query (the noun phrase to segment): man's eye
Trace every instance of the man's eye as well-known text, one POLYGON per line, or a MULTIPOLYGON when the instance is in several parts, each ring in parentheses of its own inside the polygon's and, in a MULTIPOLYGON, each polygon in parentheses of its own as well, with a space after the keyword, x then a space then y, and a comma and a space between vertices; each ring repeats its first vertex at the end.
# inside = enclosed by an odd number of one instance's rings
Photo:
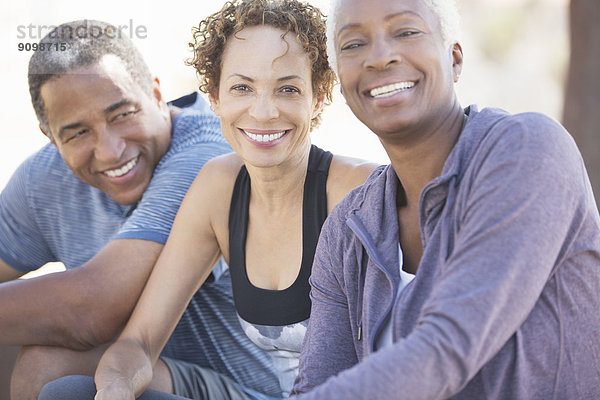
POLYGON ((123 112, 118 114, 114 119, 115 120, 126 118, 131 116, 137 113, 137 110, 131 110, 129 111, 123 112))
POLYGON ((72 135, 68 137, 65 141, 67 143, 71 141, 81 137, 90 131, 87 129, 83 129, 81 130, 76 132, 72 135))

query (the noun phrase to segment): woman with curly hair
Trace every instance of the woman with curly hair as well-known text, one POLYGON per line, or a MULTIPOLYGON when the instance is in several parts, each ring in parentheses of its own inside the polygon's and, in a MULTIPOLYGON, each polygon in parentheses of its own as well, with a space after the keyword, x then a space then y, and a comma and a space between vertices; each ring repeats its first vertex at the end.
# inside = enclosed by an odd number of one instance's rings
MULTIPOLYGON (((222 132, 235 152, 209 161, 192 184, 175 220, 171 234, 136 307, 119 340, 108 349, 100 362, 95 378, 97 389, 96 399, 132 399, 144 392, 152 378, 152 367, 190 299, 209 275, 214 264, 222 255, 230 267, 235 305, 242 327, 251 340, 271 355, 274 367, 278 371, 282 398, 288 396, 297 373, 299 356, 311 308, 309 279, 315 249, 322 224, 331 210, 349 191, 363 183, 375 165, 359 160, 334 155, 311 145, 309 132, 317 125, 324 104, 330 100, 335 76, 327 61, 325 25, 322 13, 311 5, 293 0, 251 0, 227 2, 221 10, 201 22, 194 32, 194 57, 189 62, 201 77, 200 89, 208 94, 212 107, 221 120, 222 132)), ((238 385, 228 384, 226 390, 183 393, 175 386, 175 394, 198 398, 251 398, 250 394, 238 385)), ((175 398, 147 390, 143 398, 175 398)))

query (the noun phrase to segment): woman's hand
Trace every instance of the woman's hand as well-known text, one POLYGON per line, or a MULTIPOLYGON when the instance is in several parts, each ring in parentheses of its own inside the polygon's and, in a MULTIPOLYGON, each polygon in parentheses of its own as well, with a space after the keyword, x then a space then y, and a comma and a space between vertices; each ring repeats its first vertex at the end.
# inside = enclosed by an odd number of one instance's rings
POLYGON ((113 379, 107 378, 100 378, 108 384, 101 386, 103 387, 98 386, 98 390, 94 399, 95 400, 135 400, 135 394, 131 383, 125 378, 121 376, 114 376, 113 379))
POLYGON ((95 380, 97 392, 94 400, 133 400, 143 392, 148 386, 152 379, 152 362, 150 358, 138 341, 128 338, 120 338, 108 348, 102 357, 98 365, 95 375, 95 380))

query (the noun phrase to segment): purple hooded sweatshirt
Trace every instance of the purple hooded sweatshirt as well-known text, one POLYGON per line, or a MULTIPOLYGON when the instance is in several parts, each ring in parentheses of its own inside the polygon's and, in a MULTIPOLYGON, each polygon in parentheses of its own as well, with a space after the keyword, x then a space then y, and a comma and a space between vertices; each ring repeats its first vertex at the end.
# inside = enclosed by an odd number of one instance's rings
POLYGON ((600 219, 582 158, 571 136, 555 121, 536 113, 513 115, 497 109, 478 110, 473 105, 466 110, 469 119, 440 176, 429 183, 421 194, 419 213, 424 251, 415 279, 397 296, 399 272, 396 196, 398 179, 391 166, 377 168, 364 185, 358 188, 336 207, 323 227, 312 272, 312 311, 294 391, 298 399, 511 399, 600 399, 600 219), (390 317, 394 344, 375 352, 373 343, 390 317))

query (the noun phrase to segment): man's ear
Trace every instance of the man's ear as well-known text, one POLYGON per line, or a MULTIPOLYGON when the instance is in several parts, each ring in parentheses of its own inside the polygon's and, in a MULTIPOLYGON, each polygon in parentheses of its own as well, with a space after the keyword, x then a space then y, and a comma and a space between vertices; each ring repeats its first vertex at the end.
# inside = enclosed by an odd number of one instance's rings
POLYGON ((47 137, 54 146, 56 146, 56 144, 55 140, 53 136, 50 132, 45 131, 41 124, 39 124, 39 128, 42 133, 47 137))
POLYGON ((463 53, 461 45, 458 42, 453 44, 452 50, 452 55, 453 65, 452 63, 454 82, 458 82, 460 75, 462 71, 463 61, 463 53))
POLYGON ((158 77, 153 77, 152 84, 152 94, 159 108, 163 111, 166 116, 170 116, 170 112, 167 104, 163 97, 160 87, 160 82, 158 77))

